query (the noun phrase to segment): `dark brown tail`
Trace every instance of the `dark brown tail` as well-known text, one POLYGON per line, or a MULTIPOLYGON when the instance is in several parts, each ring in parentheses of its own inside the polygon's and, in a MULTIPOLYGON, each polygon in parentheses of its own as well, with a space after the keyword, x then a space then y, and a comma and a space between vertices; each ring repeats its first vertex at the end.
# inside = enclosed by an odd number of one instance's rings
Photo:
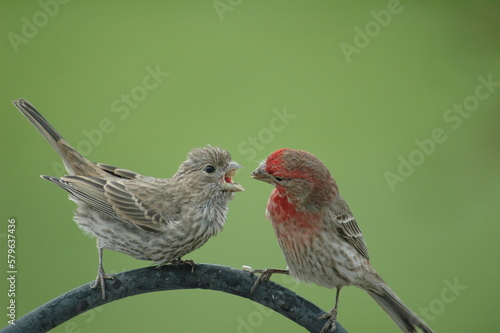
POLYGON ((60 140, 64 140, 63 138, 50 124, 29 102, 23 99, 19 99, 12 102, 21 112, 34 126, 42 135, 54 148, 61 155, 60 149, 58 143, 60 140))
POLYGON ((384 310, 404 333, 415 333, 417 327, 426 333, 433 333, 432 329, 403 303, 399 298, 386 284, 382 283, 376 291, 366 291, 384 310))
POLYGON ((34 106, 24 99, 19 99, 12 102, 19 110, 34 126, 59 154, 60 155, 67 170, 70 175, 78 173, 82 175, 91 174, 96 169, 95 164, 87 160, 64 140, 64 139, 50 124, 34 107, 34 106))

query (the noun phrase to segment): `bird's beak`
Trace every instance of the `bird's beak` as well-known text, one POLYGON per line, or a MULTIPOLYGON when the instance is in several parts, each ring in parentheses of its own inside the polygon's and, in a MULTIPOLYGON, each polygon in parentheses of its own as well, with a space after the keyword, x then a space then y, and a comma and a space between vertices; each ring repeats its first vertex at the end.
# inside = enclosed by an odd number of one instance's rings
POLYGON ((242 168, 242 166, 237 163, 232 161, 233 162, 230 162, 226 169, 226 173, 225 173, 223 182, 222 186, 222 190, 232 192, 245 191, 245 190, 240 184, 232 182, 232 177, 236 174, 236 170, 242 168))
POLYGON ((273 180, 269 174, 265 171, 266 165, 265 163, 262 163, 259 167, 252 172, 251 177, 254 179, 266 182, 270 184, 273 184, 273 180))

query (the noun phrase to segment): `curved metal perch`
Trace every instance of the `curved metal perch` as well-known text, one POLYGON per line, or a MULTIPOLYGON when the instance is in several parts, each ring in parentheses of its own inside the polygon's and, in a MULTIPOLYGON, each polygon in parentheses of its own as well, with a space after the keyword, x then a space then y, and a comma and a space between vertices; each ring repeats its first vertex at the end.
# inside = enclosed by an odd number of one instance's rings
MULTIPOLYGON (((281 314, 312 332, 319 332, 327 320, 318 319, 324 312, 318 307, 289 290, 271 281, 263 282, 252 296, 249 291, 258 277, 250 273, 229 267, 209 264, 195 264, 193 273, 190 266, 186 265, 175 266, 169 265, 158 267, 147 267, 116 274, 113 280, 106 280, 107 300, 101 300, 101 293, 97 290, 92 290, 87 283, 56 298, 18 319, 15 323, 4 328, 1 332, 9 333, 14 332, 45 332, 86 311, 122 298, 150 292, 184 289, 207 289, 220 291, 246 298, 259 303, 281 314)), ((336 333, 347 333, 347 331, 338 323, 336 333)))

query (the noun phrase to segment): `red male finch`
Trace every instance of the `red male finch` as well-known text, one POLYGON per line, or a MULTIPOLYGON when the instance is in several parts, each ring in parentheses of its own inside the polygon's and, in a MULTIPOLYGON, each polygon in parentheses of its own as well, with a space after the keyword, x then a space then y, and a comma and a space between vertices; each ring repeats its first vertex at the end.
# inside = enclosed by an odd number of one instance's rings
POLYGON ((69 175, 59 178, 47 176, 42 177, 69 192, 70 199, 77 204, 74 220, 81 229, 97 238, 97 245, 99 257, 98 277, 91 287, 96 288, 100 285, 102 298, 106 297, 104 279, 113 278, 105 274, 102 263, 102 252, 105 248, 120 252, 141 260, 150 260, 159 265, 166 263, 182 263, 181 257, 202 246, 207 240, 221 231, 226 221, 227 203, 232 199, 235 192, 244 190, 242 186, 232 182, 232 177, 241 166, 232 160, 228 152, 220 148, 210 146, 202 148, 193 149, 171 178, 152 178, 127 170, 100 163, 94 163, 86 159, 65 141, 61 135, 56 131, 28 101, 21 99, 12 102, 44 137, 60 155, 69 175))
POLYGON ((288 265, 288 270, 269 269, 264 270, 252 289, 253 292, 260 282, 267 279, 274 273, 284 273, 306 282, 310 282, 329 288, 337 288, 334 308, 320 319, 329 318, 321 332, 335 331, 338 302, 340 289, 344 286, 354 285, 366 291, 387 313, 403 332, 416 332, 416 327, 427 333, 433 332, 416 314, 412 312, 386 284, 369 263, 368 251, 361 231, 347 204, 340 195, 335 181, 326 167, 317 157, 305 151, 289 149, 281 149, 271 154, 252 174, 252 178, 266 182, 275 186, 267 205, 266 216, 271 220, 275 233, 288 265))

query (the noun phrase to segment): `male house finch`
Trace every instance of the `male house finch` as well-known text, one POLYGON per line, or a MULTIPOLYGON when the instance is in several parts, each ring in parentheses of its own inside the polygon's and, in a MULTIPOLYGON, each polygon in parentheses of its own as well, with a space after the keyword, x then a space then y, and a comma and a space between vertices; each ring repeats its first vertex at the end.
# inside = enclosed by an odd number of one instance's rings
POLYGON ((232 182, 232 177, 241 166, 232 160, 228 152, 220 148, 211 146, 193 149, 172 177, 163 179, 144 176, 131 171, 87 160, 64 140, 62 136, 46 121, 28 101, 21 99, 12 102, 47 140, 60 155, 69 175, 59 178, 47 176, 41 177, 54 183, 69 192, 71 200, 77 204, 74 220, 80 228, 96 237, 99 257, 98 275, 91 287, 95 290, 100 284, 103 300, 105 296, 105 288, 104 279, 113 278, 105 274, 102 263, 102 252, 104 248, 120 252, 142 260, 150 260, 159 265, 170 262, 181 263, 181 257, 202 246, 207 240, 221 231, 225 223, 227 211, 227 203, 232 199, 235 192, 244 190, 242 186, 232 182))
POLYGON ((268 279, 274 273, 288 273, 300 280, 313 283, 329 288, 338 288, 334 308, 325 316, 328 320, 321 332, 335 329, 339 292, 343 286, 354 285, 366 291, 388 314, 403 332, 416 332, 416 326, 426 333, 432 333, 431 329, 407 307, 385 283, 370 264, 367 248, 362 234, 346 202, 341 198, 335 181, 328 170, 318 158, 305 151, 289 149, 280 149, 271 154, 252 174, 253 178, 275 185, 267 205, 266 215, 271 221, 280 246, 284 254, 289 271, 269 269, 263 271, 253 289, 263 280, 268 279))

